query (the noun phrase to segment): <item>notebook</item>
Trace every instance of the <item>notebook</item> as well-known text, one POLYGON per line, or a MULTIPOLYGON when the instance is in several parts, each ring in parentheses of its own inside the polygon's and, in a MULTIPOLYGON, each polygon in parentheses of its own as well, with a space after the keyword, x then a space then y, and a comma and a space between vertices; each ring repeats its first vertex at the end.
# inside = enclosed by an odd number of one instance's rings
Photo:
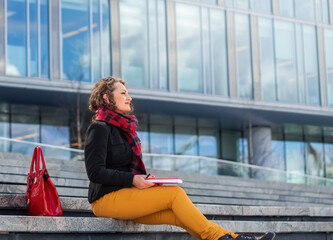
POLYGON ((160 184, 183 184, 183 180, 178 178, 156 178, 154 179, 147 179, 147 181, 149 181, 153 183, 160 184))

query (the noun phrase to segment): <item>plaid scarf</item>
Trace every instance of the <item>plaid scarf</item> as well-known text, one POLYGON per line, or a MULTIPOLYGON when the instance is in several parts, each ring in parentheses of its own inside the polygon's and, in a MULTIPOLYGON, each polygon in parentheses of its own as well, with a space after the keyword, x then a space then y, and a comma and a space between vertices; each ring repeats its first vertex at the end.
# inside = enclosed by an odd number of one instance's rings
POLYGON ((134 153, 132 163, 130 169, 135 175, 140 174, 146 174, 145 166, 142 160, 141 145, 140 140, 136 132, 135 133, 138 123, 137 118, 133 115, 124 115, 110 110, 105 108, 99 107, 95 114, 97 121, 103 121, 113 125, 119 128, 125 132, 126 137, 128 141, 131 145, 134 153))

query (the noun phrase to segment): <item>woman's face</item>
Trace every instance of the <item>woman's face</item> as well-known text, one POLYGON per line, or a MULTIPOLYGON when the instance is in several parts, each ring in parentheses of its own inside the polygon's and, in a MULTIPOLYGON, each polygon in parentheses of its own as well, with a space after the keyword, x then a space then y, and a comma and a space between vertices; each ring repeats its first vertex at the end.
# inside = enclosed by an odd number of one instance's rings
MULTIPOLYGON (((132 98, 130 97, 126 88, 122 83, 118 82, 117 81, 114 85, 115 89, 113 92, 113 98, 115 102, 116 110, 116 112, 123 114, 127 114, 127 113, 131 112, 131 106, 130 104, 132 100, 132 98)), ((108 99, 105 99, 106 96, 105 94, 105 98, 103 95, 103 98, 108 102, 109 102, 108 99)))

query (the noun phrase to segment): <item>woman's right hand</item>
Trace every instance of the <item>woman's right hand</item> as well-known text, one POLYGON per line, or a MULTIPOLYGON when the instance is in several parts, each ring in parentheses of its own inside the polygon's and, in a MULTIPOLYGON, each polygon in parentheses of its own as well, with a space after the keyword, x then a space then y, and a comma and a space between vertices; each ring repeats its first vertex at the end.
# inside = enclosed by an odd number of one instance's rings
POLYGON ((133 180, 132 184, 139 189, 144 189, 154 186, 155 184, 150 182, 150 181, 145 180, 146 175, 135 175, 133 179, 133 180))

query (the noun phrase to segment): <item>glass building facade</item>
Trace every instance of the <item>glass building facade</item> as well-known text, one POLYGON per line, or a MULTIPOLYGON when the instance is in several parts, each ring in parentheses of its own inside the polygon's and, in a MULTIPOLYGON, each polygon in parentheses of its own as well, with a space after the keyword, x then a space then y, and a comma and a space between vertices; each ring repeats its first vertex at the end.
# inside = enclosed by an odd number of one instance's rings
MULTIPOLYGON (((91 115, 87 110, 87 100, 94 83, 103 77, 113 75, 126 79, 127 85, 137 107, 135 112, 139 119, 139 133, 142 143, 143 152, 170 155, 200 156, 259 165, 312 176, 333 178, 333 44, 332 7, 329 0, 183 0, 179 1, 155 0, 0 0, 0 137, 74 148, 83 148, 85 128, 90 124, 91 115), (270 128, 269 144, 255 145, 256 141, 251 128, 270 128), (264 164, 257 162, 255 153, 261 148, 268 152, 264 164)), ((0 141, 0 150, 28 154, 32 151, 19 143, 8 143, 0 141)), ((185 171, 194 171, 193 159, 189 158, 178 169, 185 171)), ((166 157, 158 163, 168 169, 174 163, 166 157)), ((56 150, 52 154, 68 160, 72 157, 56 150)), ((291 176, 287 181, 303 183, 304 179, 291 176)), ((212 171, 213 166, 207 167, 207 174, 212 171)))

